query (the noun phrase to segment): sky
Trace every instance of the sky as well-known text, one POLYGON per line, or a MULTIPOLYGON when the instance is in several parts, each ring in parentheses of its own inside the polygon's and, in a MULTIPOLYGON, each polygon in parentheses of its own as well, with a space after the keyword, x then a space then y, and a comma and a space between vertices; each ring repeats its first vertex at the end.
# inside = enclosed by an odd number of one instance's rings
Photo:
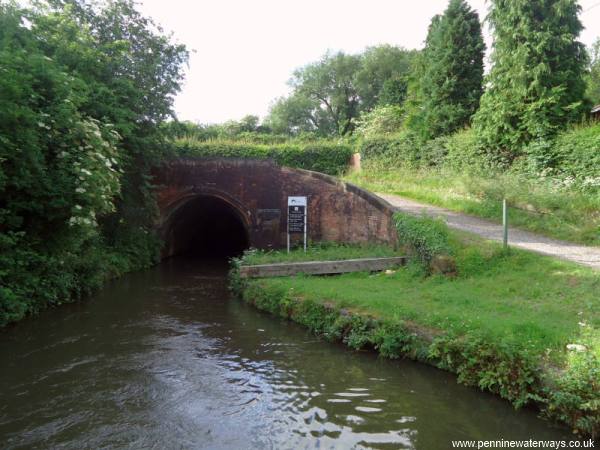
MULTIPOLYGON (((139 0, 139 8, 144 14, 151 17, 168 32, 172 32, 175 40, 184 44, 192 51, 183 88, 175 100, 175 110, 179 119, 203 123, 217 123, 232 119, 237 120, 248 114, 265 117, 273 100, 290 92, 287 83, 295 69, 317 60, 328 50, 357 54, 369 46, 388 44, 411 48, 422 48, 431 18, 445 9, 447 0, 185 0, 139 0)), ((599 34, 600 14, 600 0, 580 0, 583 11, 580 17, 585 29, 579 38, 588 47, 599 34)), ((481 18, 485 17, 489 1, 484 0, 469 0, 470 5, 478 11, 481 18)), ((486 43, 490 46, 491 38, 485 26, 486 43)))

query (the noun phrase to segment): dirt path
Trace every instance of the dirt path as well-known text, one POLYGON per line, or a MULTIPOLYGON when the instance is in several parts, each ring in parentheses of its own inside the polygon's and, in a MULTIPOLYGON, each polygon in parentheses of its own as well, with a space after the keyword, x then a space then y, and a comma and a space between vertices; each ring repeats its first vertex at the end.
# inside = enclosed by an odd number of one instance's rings
MULTIPOLYGON (((533 233, 514 228, 509 228, 509 245, 543 254, 568 260, 600 270, 600 247, 591 247, 546 237, 533 233)), ((399 210, 408 213, 416 215, 424 214, 443 218, 447 223, 449 227, 476 234, 490 240, 501 241, 503 237, 502 226, 493 222, 434 206, 422 204, 393 194, 377 194, 399 210)))

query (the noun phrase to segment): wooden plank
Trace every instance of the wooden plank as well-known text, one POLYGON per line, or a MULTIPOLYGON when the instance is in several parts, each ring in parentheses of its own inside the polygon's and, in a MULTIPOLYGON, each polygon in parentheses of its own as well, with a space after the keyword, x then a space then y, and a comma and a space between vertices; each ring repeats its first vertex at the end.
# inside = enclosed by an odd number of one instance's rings
POLYGON ((248 266, 240 266, 240 276, 243 278, 256 278, 271 277, 292 276, 302 273, 310 275, 321 275, 368 271, 380 271, 388 269, 391 267, 406 264, 407 257, 403 256, 398 257, 370 258, 330 261, 290 262, 248 266))

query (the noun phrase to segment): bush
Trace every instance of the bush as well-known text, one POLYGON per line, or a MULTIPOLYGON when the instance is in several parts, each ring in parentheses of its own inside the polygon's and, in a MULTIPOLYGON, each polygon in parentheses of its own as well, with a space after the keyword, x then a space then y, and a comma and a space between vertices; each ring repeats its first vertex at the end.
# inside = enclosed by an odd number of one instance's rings
POLYGON ((556 165, 559 170, 569 176, 573 177, 581 187, 588 188, 600 188, 600 123, 591 126, 579 127, 559 135, 555 142, 553 152, 557 160, 556 165))
POLYGON ((415 217, 407 214, 399 213, 394 214, 394 221, 398 234, 400 243, 406 245, 426 270, 429 270, 431 263, 436 256, 452 254, 448 229, 444 221, 425 216, 415 217))
POLYGON ((200 141, 184 138, 175 141, 176 154, 180 156, 207 157, 247 158, 262 159, 271 159, 281 165, 320 172, 332 175, 342 174, 347 168, 351 157, 354 151, 350 145, 329 142, 293 143, 267 145, 229 141, 200 141))
POLYGON ((363 140, 360 144, 359 149, 361 156, 361 160, 367 163, 372 163, 396 167, 404 166, 417 167, 420 159, 420 148, 417 136, 409 132, 403 132, 397 135, 363 140))
POLYGON ((405 118, 404 108, 398 105, 386 105, 376 107, 371 111, 363 114, 358 124, 357 132, 361 135, 367 138, 371 138, 382 135, 396 132, 401 128, 405 118))
POLYGON ((445 145, 447 152, 443 165, 449 169, 459 171, 467 171, 469 172, 478 171, 490 165, 485 155, 481 150, 477 143, 475 132, 471 129, 466 128, 446 137, 445 145))

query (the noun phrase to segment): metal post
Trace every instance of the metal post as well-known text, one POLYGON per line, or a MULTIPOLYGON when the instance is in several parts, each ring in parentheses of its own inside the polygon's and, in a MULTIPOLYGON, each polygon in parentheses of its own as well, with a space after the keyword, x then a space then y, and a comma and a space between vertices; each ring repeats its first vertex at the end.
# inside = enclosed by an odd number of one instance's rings
POLYGON ((508 210, 506 198, 504 198, 503 201, 503 246, 505 250, 508 249, 508 210))
POLYGON ((307 248, 307 223, 308 207, 308 203, 305 207, 304 222, 304 251, 306 254, 307 248))
POLYGON ((290 251, 290 240, 289 221, 289 207, 288 205, 287 218, 287 252, 289 255, 290 251))

